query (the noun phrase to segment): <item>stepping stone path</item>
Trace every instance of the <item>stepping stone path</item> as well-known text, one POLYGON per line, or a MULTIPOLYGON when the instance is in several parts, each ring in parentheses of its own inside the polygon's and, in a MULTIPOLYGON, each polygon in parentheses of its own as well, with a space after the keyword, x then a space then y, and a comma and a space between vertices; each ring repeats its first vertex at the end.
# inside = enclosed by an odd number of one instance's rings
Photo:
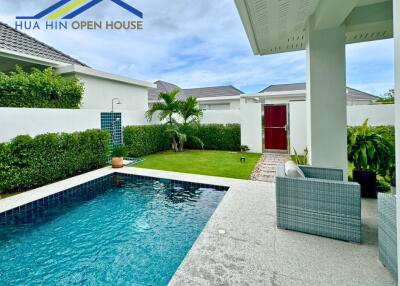
POLYGON ((250 178, 250 179, 254 181, 258 181, 275 182, 276 166, 280 164, 284 164, 290 158, 288 154, 280 153, 264 153, 260 158, 250 178))

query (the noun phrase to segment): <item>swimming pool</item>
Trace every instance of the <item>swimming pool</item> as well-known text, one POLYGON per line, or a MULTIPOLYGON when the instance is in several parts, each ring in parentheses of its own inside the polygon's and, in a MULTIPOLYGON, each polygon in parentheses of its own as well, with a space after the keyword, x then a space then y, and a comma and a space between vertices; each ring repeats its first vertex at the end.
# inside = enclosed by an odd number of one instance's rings
POLYGON ((228 188, 217 186, 191 183, 115 173, 67 190, 0 214, 0 285, 166 285, 169 281, 223 197, 228 188))

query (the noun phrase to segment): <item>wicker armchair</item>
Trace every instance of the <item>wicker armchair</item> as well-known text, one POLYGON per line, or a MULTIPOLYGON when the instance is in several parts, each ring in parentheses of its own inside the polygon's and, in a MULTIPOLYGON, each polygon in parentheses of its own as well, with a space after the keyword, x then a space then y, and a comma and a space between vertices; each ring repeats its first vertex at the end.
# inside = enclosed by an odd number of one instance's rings
POLYGON ((343 182, 343 171, 339 169, 333 169, 304 166, 300 166, 306 178, 286 177, 284 165, 277 166, 276 187, 277 224, 278 228, 297 231, 331 238, 336 239, 361 243, 361 204, 360 187, 357 183, 343 182))

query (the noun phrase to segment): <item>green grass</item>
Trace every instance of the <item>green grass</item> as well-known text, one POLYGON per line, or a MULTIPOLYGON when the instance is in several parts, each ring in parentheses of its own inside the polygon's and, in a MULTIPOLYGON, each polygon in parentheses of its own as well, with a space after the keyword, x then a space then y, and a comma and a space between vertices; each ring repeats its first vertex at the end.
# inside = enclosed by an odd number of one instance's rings
POLYGON ((176 153, 172 151, 167 151, 154 154, 144 157, 144 162, 134 166, 135 167, 187 173, 242 179, 248 179, 250 176, 261 154, 223 151, 189 150, 184 150, 186 151, 176 153), (247 161, 244 163, 240 163, 240 158, 245 157, 247 161))

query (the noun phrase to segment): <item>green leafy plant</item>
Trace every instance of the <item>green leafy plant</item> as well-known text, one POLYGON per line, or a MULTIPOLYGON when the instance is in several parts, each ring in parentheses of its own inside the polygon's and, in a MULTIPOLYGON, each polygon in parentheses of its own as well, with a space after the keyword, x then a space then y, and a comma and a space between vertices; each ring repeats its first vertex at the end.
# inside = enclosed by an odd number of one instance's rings
POLYGON ((39 108, 56 108, 75 109, 80 108, 84 90, 82 83, 75 77, 65 78, 55 73, 54 69, 50 68, 42 70, 34 68, 29 72, 24 71, 22 68, 17 66, 15 71, 7 74, 0 72, 0 107, 16 107, 39 108))
POLYGON ((366 171, 374 171, 382 176, 386 176, 391 168, 392 161, 391 159, 391 146, 389 142, 371 128, 368 125, 368 119, 366 119, 362 126, 354 129, 348 133, 348 158, 351 163, 353 163, 355 169, 366 171))
POLYGON ((114 147, 113 145, 112 151, 112 153, 111 151, 113 157, 126 157, 127 155, 127 150, 125 146, 123 145, 115 145, 114 147))
POLYGON ((198 108, 197 99, 189 96, 185 101, 178 100, 177 96, 181 90, 177 89, 168 93, 160 93, 159 97, 160 101, 154 104, 146 113, 148 121, 151 121, 153 116, 156 112, 159 112, 159 118, 161 121, 167 119, 166 128, 165 130, 166 134, 172 141, 171 146, 175 152, 179 152, 183 151, 184 145, 190 137, 193 142, 195 142, 203 147, 203 143, 200 138, 194 135, 189 135, 185 133, 186 127, 198 123, 202 115, 202 111, 198 108), (176 122, 174 115, 181 117, 183 124, 176 122))
POLYGON ((305 149, 304 150, 304 155, 299 155, 296 150, 297 149, 293 149, 294 153, 295 154, 291 156, 291 159, 298 165, 308 165, 308 153, 309 153, 307 148, 305 149))
POLYGON ((167 124, 172 124, 175 122, 173 116, 173 115, 178 113, 181 103, 177 98, 177 97, 180 92, 179 88, 170 92, 163 93, 163 92, 159 94, 159 99, 160 101, 153 104, 150 109, 146 113, 147 121, 151 121, 155 113, 159 113, 158 116, 160 121, 167 119, 167 124))
POLYGON ((84 132, 78 132, 70 134, 47 134, 39 135, 33 138, 29 136, 19 136, 8 143, 0 144, 0 193, 22 191, 42 186, 47 184, 102 167, 107 165, 109 154, 109 141, 110 137, 108 131, 94 130, 89 130, 84 132))
POLYGON ((201 117, 203 116, 203 112, 199 107, 197 100, 197 98, 190 96, 184 101, 181 101, 179 104, 178 113, 182 119, 183 120, 183 124, 195 123, 200 121, 201 117))
POLYGON ((178 124, 171 124, 173 125, 168 125, 166 128, 166 133, 172 140, 172 150, 176 152, 184 151, 183 150, 184 144, 186 143, 187 139, 187 135, 181 132, 181 131, 178 124))

